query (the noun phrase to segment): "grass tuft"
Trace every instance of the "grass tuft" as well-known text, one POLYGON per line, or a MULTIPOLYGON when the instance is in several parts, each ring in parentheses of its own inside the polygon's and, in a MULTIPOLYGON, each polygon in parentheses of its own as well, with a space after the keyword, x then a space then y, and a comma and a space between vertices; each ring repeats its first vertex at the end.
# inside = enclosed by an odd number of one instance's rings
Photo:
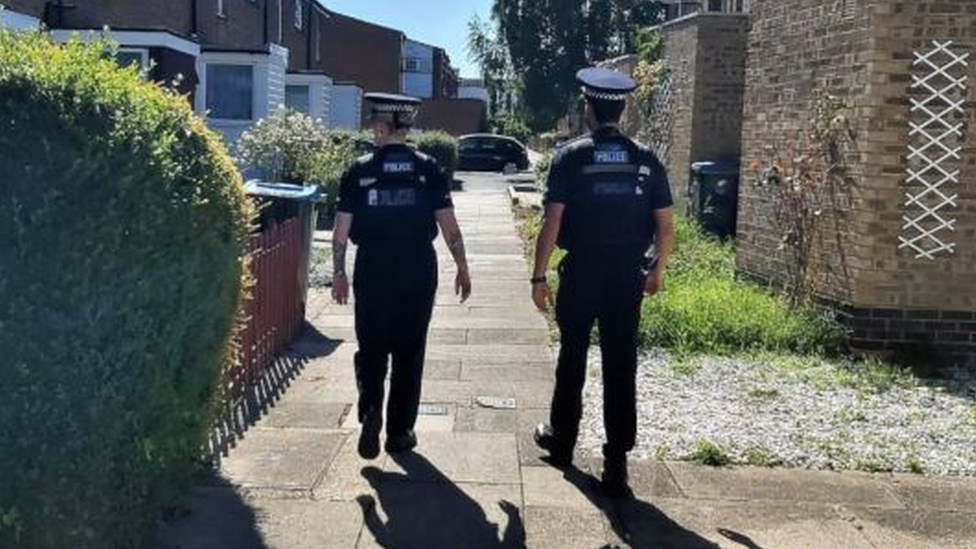
POLYGON ((723 467, 727 466, 733 462, 731 458, 723 448, 717 444, 707 439, 702 439, 696 445, 692 453, 688 458, 688 460, 707 466, 714 467, 723 467))

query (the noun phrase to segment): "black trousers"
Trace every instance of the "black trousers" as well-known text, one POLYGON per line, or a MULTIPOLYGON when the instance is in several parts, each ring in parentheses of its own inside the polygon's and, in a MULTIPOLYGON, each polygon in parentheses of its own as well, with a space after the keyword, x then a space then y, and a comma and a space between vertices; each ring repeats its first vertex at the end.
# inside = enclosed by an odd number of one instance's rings
POLYGON ((435 299, 438 272, 436 254, 432 245, 412 252, 359 249, 354 272, 355 326, 359 349, 354 359, 359 393, 359 417, 361 422, 367 410, 381 410, 384 398, 384 387, 391 356, 392 370, 386 416, 388 436, 396 436, 414 428, 418 415, 428 330, 435 299))
POLYGON ((604 456, 621 458, 634 448, 636 436, 636 398, 637 336, 645 275, 641 268, 640 257, 576 256, 569 254, 560 267, 560 285, 556 302, 557 321, 561 332, 561 344, 556 375, 556 386, 551 408, 551 423, 559 446, 569 452, 575 447, 582 415, 582 393, 586 378, 588 348, 594 324, 598 324, 602 357, 602 375, 604 391, 603 411, 607 442, 604 448, 604 456))

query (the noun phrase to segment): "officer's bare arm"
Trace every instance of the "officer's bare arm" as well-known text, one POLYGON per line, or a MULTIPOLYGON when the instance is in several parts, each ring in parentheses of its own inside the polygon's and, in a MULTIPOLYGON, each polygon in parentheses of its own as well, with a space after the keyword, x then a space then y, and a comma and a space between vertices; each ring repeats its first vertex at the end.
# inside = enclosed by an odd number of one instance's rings
POLYGON ((533 278, 541 278, 545 276, 547 271, 549 261, 556 247, 557 241, 559 236, 562 219, 565 209, 565 205, 561 203, 550 203, 546 205, 544 221, 543 225, 538 237, 535 256, 535 264, 533 274, 533 278))
POLYGON ((348 239, 353 219, 352 214, 339 212, 336 217, 333 233, 333 251, 334 273, 334 278, 346 278, 346 254, 348 243, 348 239))
POLYGON ((675 231, 674 226, 673 213, 671 208, 654 210, 654 218, 656 223, 657 231, 655 241, 655 252, 658 259, 657 272, 662 274, 674 249, 675 243, 675 231))
POLYGON ((453 208, 444 208, 435 212, 435 216, 446 243, 453 257, 458 268, 459 272, 467 272, 468 268, 465 245, 462 233, 457 221, 453 208))

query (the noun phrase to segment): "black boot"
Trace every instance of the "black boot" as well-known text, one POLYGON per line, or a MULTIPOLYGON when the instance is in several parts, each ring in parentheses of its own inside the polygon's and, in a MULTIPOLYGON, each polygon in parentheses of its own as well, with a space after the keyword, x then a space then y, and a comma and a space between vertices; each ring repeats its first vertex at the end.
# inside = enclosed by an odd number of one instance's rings
POLYGON ((380 433, 382 429, 382 413, 373 407, 363 413, 361 419, 362 429, 358 445, 358 453, 362 458, 371 460, 377 458, 380 452, 380 433))
POLYGON ((606 496, 612 499, 619 499, 629 497, 633 494, 628 485, 627 459, 625 454, 620 456, 605 456, 604 463, 604 468, 602 476, 602 487, 606 496))
POLYGON ((549 453, 549 462, 556 467, 568 467, 572 465, 573 455, 572 451, 559 441, 552 427, 546 424, 540 424, 536 429, 534 433, 534 440, 537 446, 549 453))
POLYGON ((409 430, 399 435, 388 436, 385 446, 386 453, 395 454, 407 452, 412 450, 417 446, 418 442, 415 432, 412 430, 409 430))

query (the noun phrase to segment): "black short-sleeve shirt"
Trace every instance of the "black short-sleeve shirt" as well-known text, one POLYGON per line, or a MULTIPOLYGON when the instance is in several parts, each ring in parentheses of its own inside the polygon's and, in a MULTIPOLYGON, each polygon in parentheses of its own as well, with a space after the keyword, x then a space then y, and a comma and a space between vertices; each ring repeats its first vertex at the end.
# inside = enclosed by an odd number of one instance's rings
POLYGON ((435 160, 404 145, 394 145, 380 148, 373 154, 362 157, 345 173, 341 180, 337 211, 354 215, 350 238, 357 244, 364 247, 396 249, 409 249, 429 244, 437 235, 435 212, 453 207, 449 178, 435 160))

